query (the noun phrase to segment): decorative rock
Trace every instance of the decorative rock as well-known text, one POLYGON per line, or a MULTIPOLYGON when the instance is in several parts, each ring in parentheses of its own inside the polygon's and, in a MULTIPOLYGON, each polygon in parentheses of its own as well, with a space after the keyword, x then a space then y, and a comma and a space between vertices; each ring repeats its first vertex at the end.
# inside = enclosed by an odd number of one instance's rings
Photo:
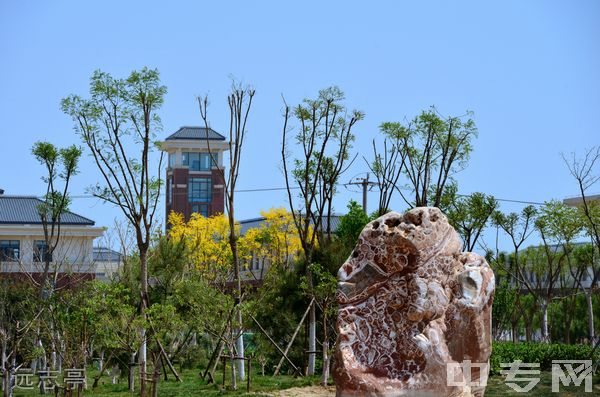
POLYGON ((339 305, 337 324, 338 334, 333 375, 337 390, 337 396, 429 396, 442 397, 483 396, 487 380, 491 347, 491 309, 495 282, 493 272, 483 257, 472 253, 462 253, 459 236, 439 209, 426 207, 411 209, 404 216, 391 212, 366 225, 351 256, 339 270, 337 298, 339 305), (464 366, 473 363, 470 371, 464 366))

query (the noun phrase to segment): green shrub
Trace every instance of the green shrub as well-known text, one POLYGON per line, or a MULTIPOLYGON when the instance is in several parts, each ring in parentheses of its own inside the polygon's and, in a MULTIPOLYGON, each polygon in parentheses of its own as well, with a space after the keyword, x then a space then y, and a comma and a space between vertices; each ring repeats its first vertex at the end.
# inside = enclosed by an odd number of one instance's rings
POLYGON ((600 358, 600 351, 597 350, 592 358, 592 347, 588 345, 547 344, 543 343, 523 343, 501 342, 494 342, 492 353, 490 360, 490 369, 492 374, 499 374, 502 369, 500 363, 511 363, 515 361, 521 361, 525 363, 540 363, 540 370, 551 370, 553 360, 587 360, 591 359, 596 363, 600 358))

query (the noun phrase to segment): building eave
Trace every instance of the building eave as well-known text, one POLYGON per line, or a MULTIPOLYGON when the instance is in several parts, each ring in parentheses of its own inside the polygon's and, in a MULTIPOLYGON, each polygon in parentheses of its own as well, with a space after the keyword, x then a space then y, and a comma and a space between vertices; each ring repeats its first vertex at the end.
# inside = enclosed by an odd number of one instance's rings
POLYGON ((157 142, 161 150, 170 153, 177 151, 178 149, 195 150, 193 149, 202 150, 208 150, 210 145, 210 150, 219 151, 229 151, 229 143, 222 141, 211 141, 209 146, 206 141, 206 140, 179 139, 177 140, 172 140, 157 142))
MULTIPOLYGON (((36 237, 40 236, 43 237, 44 233, 42 225, 34 224, 0 224, 0 238, 3 236, 31 236, 36 237)), ((96 238, 102 236, 105 229, 102 227, 98 227, 87 225, 63 225, 61 227, 61 236, 66 237, 85 237, 96 238)))

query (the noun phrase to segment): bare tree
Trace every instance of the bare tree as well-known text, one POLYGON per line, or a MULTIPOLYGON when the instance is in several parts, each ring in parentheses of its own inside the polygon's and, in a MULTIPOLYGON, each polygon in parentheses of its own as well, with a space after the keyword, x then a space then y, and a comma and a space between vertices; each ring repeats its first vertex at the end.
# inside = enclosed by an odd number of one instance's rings
POLYGON ((236 334, 236 354, 241 359, 236 360, 237 375, 240 380, 245 379, 244 358, 244 347, 242 327, 242 314, 239 306, 241 302, 242 295, 240 273, 241 261, 238 250, 238 234, 235 221, 235 193, 241 162, 242 150, 247 131, 247 123, 255 93, 255 89, 244 87, 237 83, 233 82, 230 94, 228 96, 228 104, 230 112, 229 129, 229 167, 227 171, 219 165, 211 149, 208 134, 210 126, 207 111, 209 102, 207 96, 197 98, 201 116, 205 124, 205 129, 207 136, 206 140, 213 165, 217 167, 224 183, 225 198, 225 205, 229 222, 229 243, 232 254, 232 262, 234 273, 236 314, 239 329, 232 326, 232 332, 236 334))
POLYGON ((590 288, 586 295, 588 314, 588 330, 590 343, 594 345, 596 338, 594 327, 593 316, 592 293, 597 284, 600 279, 600 267, 595 265, 598 260, 594 260, 594 252, 600 249, 600 204, 598 201, 590 200, 588 190, 600 180, 600 173, 596 168, 600 161, 600 146, 596 146, 586 151, 582 158, 578 158, 574 152, 569 159, 563 154, 563 159, 572 176, 576 181, 581 200, 580 208, 586 221, 585 228, 592 241, 596 248, 592 253, 590 260, 590 268, 592 272, 590 288))
MULTIPOLYGON (((147 258, 162 181, 160 175, 164 154, 160 153, 158 162, 153 161, 152 154, 155 150, 154 140, 157 132, 161 130, 161 123, 157 111, 163 103, 166 87, 161 85, 158 70, 145 68, 139 71, 134 71, 125 79, 113 78, 110 74, 98 71, 91 76, 90 99, 84 99, 76 95, 71 95, 61 101, 62 109, 75 121, 75 129, 89 150, 94 161, 103 177, 104 185, 99 183, 89 189, 92 194, 104 201, 116 205, 122 212, 134 229, 140 264, 140 284, 141 296, 140 311, 143 318, 149 305, 148 296, 148 275, 147 258)), ((146 396, 146 329, 141 328, 142 340, 139 357, 140 373, 140 396, 146 396)))

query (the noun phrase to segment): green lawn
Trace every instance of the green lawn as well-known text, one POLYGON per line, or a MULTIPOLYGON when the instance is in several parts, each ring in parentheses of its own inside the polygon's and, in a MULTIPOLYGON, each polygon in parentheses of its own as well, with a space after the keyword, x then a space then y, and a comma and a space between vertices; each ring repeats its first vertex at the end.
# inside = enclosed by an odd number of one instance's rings
MULTIPOLYGON (((559 393, 552 392, 552 381, 551 372, 542 370, 540 382, 530 391, 525 393, 519 393, 514 391, 504 383, 504 378, 501 376, 492 376, 489 380, 485 395, 487 397, 513 396, 530 397, 575 397, 596 396, 600 395, 600 375, 596 374, 593 378, 593 389, 592 393, 585 393, 584 383, 576 387, 572 385, 570 387, 566 387, 561 384, 559 393)), ((524 386, 522 382, 517 383, 524 386)))
MULTIPOLYGON (((227 373, 227 384, 225 389, 222 385, 222 372, 216 371, 216 384, 209 384, 198 375, 199 370, 184 370, 180 375, 184 381, 179 383, 170 375, 169 380, 165 382, 162 377, 159 386, 159 396, 163 397, 203 396, 246 395, 246 382, 239 384, 237 392, 230 389, 230 372, 227 373)), ((269 391, 319 384, 319 377, 295 378, 291 376, 284 375, 276 377, 268 376, 264 377, 253 371, 250 395, 255 396, 264 396, 269 395, 269 391)), ((93 376, 97 371, 89 371, 88 377, 90 388, 82 393, 86 396, 105 397, 127 397, 140 395, 136 384, 136 391, 132 393, 128 391, 126 377, 117 384, 112 384, 110 378, 105 376, 101 379, 96 390, 92 390, 93 376)), ((40 395, 38 390, 27 390, 15 388, 14 393, 15 397, 31 397, 40 395)))
MULTIPOLYGON (((184 370, 181 374, 185 382, 177 383, 172 377, 166 382, 161 380, 159 387, 159 396, 164 397, 201 396, 241 396, 246 395, 246 384, 240 384, 237 391, 222 388, 222 373, 216 375, 217 384, 208 384, 199 377, 197 370, 184 370)), ((490 378, 485 397, 515 396, 542 397, 570 396, 568 397, 600 395, 600 375, 594 375, 594 392, 585 394, 583 384, 578 387, 567 387, 561 386, 560 393, 552 393, 551 388, 551 372, 542 372, 541 381, 528 393, 517 393, 505 385, 501 376, 494 376, 490 378)), ((275 377, 267 376, 263 377, 253 371, 250 395, 255 396, 268 396, 272 391, 318 384, 319 377, 301 378, 295 378, 287 375, 275 377)), ((109 377, 103 377, 97 389, 84 391, 83 395, 99 397, 130 397, 137 396, 138 392, 131 393, 127 391, 126 379, 115 385, 111 384, 109 377)), ((39 396, 38 390, 29 390, 15 389, 15 397, 26 397, 39 396)))

